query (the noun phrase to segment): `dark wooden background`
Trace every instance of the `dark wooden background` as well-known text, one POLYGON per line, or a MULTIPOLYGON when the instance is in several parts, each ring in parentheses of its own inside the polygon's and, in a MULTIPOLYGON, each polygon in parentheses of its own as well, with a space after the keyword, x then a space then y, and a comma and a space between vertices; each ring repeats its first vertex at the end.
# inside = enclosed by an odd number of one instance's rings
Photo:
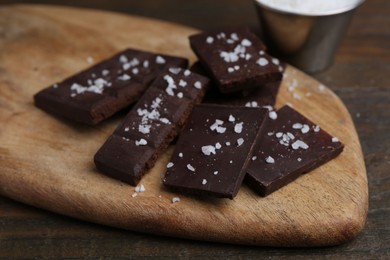
MULTIPOLYGON (((336 92, 347 106, 354 120, 362 144, 369 182, 369 212, 365 228, 359 236, 351 242, 337 247, 288 249, 284 248, 250 247, 202 242, 154 236, 114 229, 69 218, 24 205, 0 196, 0 258, 95 258, 99 257, 120 258, 220 258, 226 259, 239 258, 284 258, 293 257, 307 259, 390 259, 390 0, 367 0, 357 11, 347 33, 338 50, 334 64, 329 69, 314 76, 336 92)), ((26 3, 63 4, 81 7, 102 9, 151 17, 170 21, 206 30, 228 25, 248 25, 255 30, 259 29, 252 1, 248 0, 216 0, 212 1, 149 0, 92 0, 66 1, 42 0, 40 1, 22 1, 26 3)), ((0 4, 12 4, 20 1, 0 0, 0 4)))

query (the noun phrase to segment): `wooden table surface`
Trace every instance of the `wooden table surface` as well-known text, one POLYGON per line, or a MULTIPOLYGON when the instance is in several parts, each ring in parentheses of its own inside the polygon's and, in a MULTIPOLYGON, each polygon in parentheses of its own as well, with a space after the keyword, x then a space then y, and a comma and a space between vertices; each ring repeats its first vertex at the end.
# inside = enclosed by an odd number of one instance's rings
MULTIPOLYGON (((390 93, 390 0, 368 0, 358 10, 338 51, 333 66, 314 77, 335 91, 347 106, 354 120, 363 148, 369 183, 369 211, 366 226, 358 237, 352 241, 337 247, 321 248, 304 248, 296 249, 253 247, 202 242, 155 236, 121 230, 80 221, 24 205, 0 196, 0 258, 81 258, 92 257, 189 258, 274 258, 297 257, 310 259, 314 258, 351 259, 385 259, 390 257, 390 217, 390 93)), ((138 1, 117 0, 109 1, 65 1, 68 5, 88 7, 124 12, 172 21, 205 30, 227 25, 245 24, 256 30, 258 27, 256 17, 251 1, 232 0, 204 1, 181 1, 177 0, 154 1, 150 0, 138 1)), ((38 1, 48 4, 62 1, 38 1)), ((3 4, 18 2, 0 0, 3 4)))

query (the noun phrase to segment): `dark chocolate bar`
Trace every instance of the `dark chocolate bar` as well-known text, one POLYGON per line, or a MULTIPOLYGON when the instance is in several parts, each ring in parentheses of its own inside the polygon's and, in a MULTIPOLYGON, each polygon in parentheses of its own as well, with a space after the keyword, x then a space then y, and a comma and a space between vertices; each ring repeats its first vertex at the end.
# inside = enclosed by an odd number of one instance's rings
POLYGON ((155 79, 152 84, 141 98, 95 155, 94 159, 96 167, 102 172, 107 175, 135 186, 146 172, 153 166, 158 157, 167 147, 183 128, 185 122, 192 110, 193 106, 201 101, 208 85, 209 79, 186 70, 178 68, 171 68, 155 79))
POLYGON ((194 109, 189 118, 184 130, 179 137, 171 159, 167 166, 167 170, 163 182, 164 185, 176 191, 201 195, 210 195, 218 197, 234 198, 244 178, 246 167, 249 162, 254 146, 255 139, 259 137, 267 114, 267 109, 255 108, 236 107, 212 105, 198 105, 194 109))
POLYGON ((265 127, 263 137, 259 139, 256 150, 253 154, 252 159, 247 169, 246 182, 251 186, 261 195, 265 196, 271 193, 294 180, 304 173, 308 172, 334 158, 342 152, 344 145, 335 137, 333 137, 309 120, 289 106, 285 106, 276 112, 277 118, 268 121, 265 127))
MULTIPOLYGON (((274 106, 276 101, 277 93, 278 93, 281 81, 277 81, 264 84, 252 89, 244 90, 233 93, 227 94, 221 93, 218 88, 215 84, 211 84, 202 102, 202 103, 223 105, 242 106, 253 107, 274 106)), ((202 75, 209 77, 200 62, 195 62, 191 67, 191 71, 195 72, 202 75)), ((283 64, 282 67, 284 69, 283 64)))
POLYGON ((169 67, 181 67, 186 68, 188 64, 187 59, 172 56, 162 55, 131 49, 127 49, 87 69, 76 74, 37 93, 34 97, 36 106, 51 114, 87 124, 94 125, 111 116, 122 109, 137 101, 142 94, 159 73, 169 67))
POLYGON ((230 93, 246 89, 252 89, 265 84, 273 82, 279 82, 282 78, 282 67, 277 59, 271 57, 265 51, 265 47, 258 37, 247 29, 243 28, 237 29, 227 29, 222 31, 202 33, 190 36, 189 40, 192 49, 207 72, 211 77, 222 93, 230 93))

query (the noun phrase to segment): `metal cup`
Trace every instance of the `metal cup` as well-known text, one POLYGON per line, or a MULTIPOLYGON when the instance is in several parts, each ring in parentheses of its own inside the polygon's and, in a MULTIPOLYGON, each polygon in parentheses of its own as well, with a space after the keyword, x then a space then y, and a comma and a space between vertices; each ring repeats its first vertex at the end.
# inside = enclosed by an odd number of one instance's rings
POLYGON ((255 0, 256 8, 260 21, 262 32, 262 37, 268 47, 270 53, 306 72, 313 74, 322 71, 332 64, 335 52, 344 33, 352 17, 355 10, 364 0, 357 1, 355 5, 346 8, 335 10, 327 10, 326 12, 306 13, 296 13, 279 10, 261 3, 261 0, 255 0))

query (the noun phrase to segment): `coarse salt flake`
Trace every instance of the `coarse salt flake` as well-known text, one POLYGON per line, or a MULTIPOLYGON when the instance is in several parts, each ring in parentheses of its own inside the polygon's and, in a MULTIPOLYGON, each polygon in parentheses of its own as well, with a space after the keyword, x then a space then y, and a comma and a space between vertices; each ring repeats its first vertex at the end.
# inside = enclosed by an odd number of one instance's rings
POLYGON ((170 162, 165 166, 168 168, 170 168, 174 166, 174 163, 170 162))
POLYGON ((309 147, 306 143, 300 140, 295 141, 292 145, 291 145, 294 150, 296 150, 300 148, 304 149, 308 149, 309 147))
POLYGON ((205 179, 202 180, 202 185, 203 185, 207 184, 207 180, 205 179))
POLYGON ((210 36, 206 38, 206 41, 208 44, 212 44, 214 42, 214 38, 210 36))
POLYGON ((158 55, 156 58, 156 63, 159 64, 165 64, 166 61, 165 60, 162 56, 158 55))
POLYGON ((201 149, 203 154, 208 156, 212 154, 216 154, 215 147, 211 145, 206 145, 208 146, 202 146, 201 149))
POLYGON ((215 146, 216 149, 220 149, 222 146, 218 141, 215 146))
POLYGON ((202 85, 200 81, 196 81, 194 84, 194 87, 198 89, 201 89, 202 87, 202 85))
POLYGON ((240 146, 244 143, 244 139, 243 138, 239 138, 238 140, 237 138, 237 145, 240 146))
POLYGON ((243 122, 235 124, 234 128, 234 132, 237 133, 241 133, 243 129, 243 122))
POLYGON ((186 76, 186 77, 191 75, 191 71, 187 69, 184 71, 184 76, 186 76))
POLYGON ((299 123, 294 123, 292 126, 293 129, 302 129, 303 128, 303 124, 299 123))
POLYGON ((187 82, 181 79, 182 80, 180 80, 178 85, 182 87, 186 87, 187 83, 187 82))
POLYGON ((147 141, 145 139, 141 138, 140 140, 136 140, 135 144, 138 146, 142 146, 147 145, 147 141))
POLYGON ((267 162, 265 163, 271 164, 275 163, 275 161, 273 157, 269 156, 267 157, 266 157, 265 161, 267 162))
POLYGON ((241 45, 244 46, 248 47, 252 45, 251 41, 247 39, 243 39, 241 42, 241 45))
POLYGON ((124 74, 120 76, 118 76, 118 80, 125 81, 132 79, 131 78, 128 74, 124 74))
POLYGON ((140 192, 144 192, 146 190, 143 184, 139 185, 135 187, 135 192, 139 193, 140 192))
POLYGON ((274 111, 270 111, 269 114, 269 118, 273 120, 276 120, 277 118, 277 113, 274 111))
POLYGON ((228 121, 231 122, 235 122, 235 117, 233 115, 229 115, 229 117, 228 121))
POLYGON ((339 139, 336 137, 332 137, 332 142, 339 142, 339 139))
POLYGON ((309 125, 306 124, 305 123, 301 129, 301 132, 304 134, 308 133, 310 130, 310 129, 309 125))
POLYGON ((257 64, 261 65, 259 66, 265 66, 269 64, 267 63, 269 63, 267 59, 263 57, 262 57, 257 60, 257 64))
POLYGON ((188 165, 186 166, 188 170, 193 171, 191 172, 195 172, 195 168, 190 164, 186 164, 188 165))
POLYGON ((173 197, 171 200, 172 203, 175 203, 180 202, 180 198, 178 197, 173 197))

